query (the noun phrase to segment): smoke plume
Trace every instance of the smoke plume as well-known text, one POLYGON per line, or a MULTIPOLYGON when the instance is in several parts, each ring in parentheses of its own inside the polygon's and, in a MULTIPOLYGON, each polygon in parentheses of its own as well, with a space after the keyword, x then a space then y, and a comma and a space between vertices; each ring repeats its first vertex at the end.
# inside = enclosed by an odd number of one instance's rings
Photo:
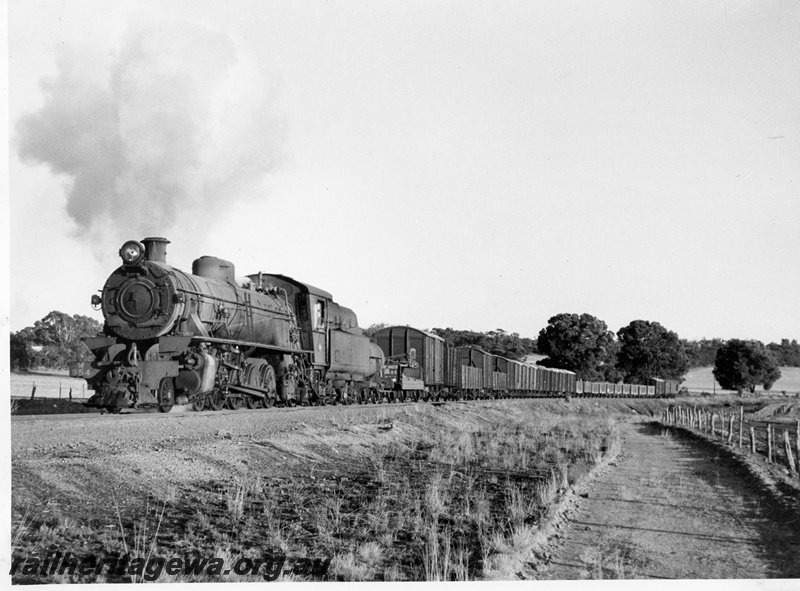
POLYGON ((43 164, 68 180, 66 211, 76 223, 76 233, 88 238, 163 235, 178 227, 199 232, 235 201, 260 192, 256 184, 281 161, 284 126, 275 109, 275 89, 254 61, 237 48, 229 35, 202 26, 185 23, 130 26, 117 53, 97 68, 98 57, 72 47, 59 55, 57 77, 40 82, 46 99, 39 111, 24 117, 16 125, 18 154, 24 161, 43 164))

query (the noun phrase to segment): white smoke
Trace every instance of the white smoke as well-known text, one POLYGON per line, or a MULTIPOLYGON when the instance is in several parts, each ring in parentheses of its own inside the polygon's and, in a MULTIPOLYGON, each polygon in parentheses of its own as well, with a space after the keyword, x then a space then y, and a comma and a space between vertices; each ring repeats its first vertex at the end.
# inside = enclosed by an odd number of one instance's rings
POLYGON ((167 235, 177 226, 197 232, 212 222, 234 201, 258 192, 257 183, 281 162, 285 124, 275 108, 276 88, 267 75, 227 34, 194 24, 175 22, 130 26, 117 53, 99 69, 98 59, 84 50, 64 49, 58 59, 58 76, 41 82, 46 101, 39 111, 21 118, 16 127, 18 152, 24 161, 45 164, 68 180, 66 211, 77 224, 76 234, 92 239, 167 235))

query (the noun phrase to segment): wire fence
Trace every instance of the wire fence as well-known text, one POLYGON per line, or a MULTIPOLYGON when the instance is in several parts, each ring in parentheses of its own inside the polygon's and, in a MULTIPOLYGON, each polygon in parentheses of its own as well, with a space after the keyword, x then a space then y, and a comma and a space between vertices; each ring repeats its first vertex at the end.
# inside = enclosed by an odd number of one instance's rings
POLYGON ((86 400, 94 394, 93 390, 87 389, 86 381, 66 378, 62 380, 54 379, 39 379, 32 377, 27 381, 18 380, 10 382, 10 395, 12 399, 26 398, 30 399, 41 398, 51 398, 73 400, 86 400))
MULTIPOLYGON (((689 388, 682 388, 688 395, 698 395, 713 396, 725 394, 734 395, 738 395, 737 390, 725 390, 718 388, 714 389, 710 388, 702 388, 693 387, 689 388)), ((766 391, 758 390, 755 396, 768 396, 772 398, 779 397, 800 398, 800 391, 788 390, 776 390, 766 391)))
POLYGON ((662 423, 704 433, 733 447, 737 447, 752 454, 764 456, 768 463, 784 465, 792 475, 800 476, 800 418, 796 419, 791 418, 767 420, 745 412, 741 405, 737 411, 725 412, 712 412, 698 407, 672 406, 664 410, 661 417, 662 423))

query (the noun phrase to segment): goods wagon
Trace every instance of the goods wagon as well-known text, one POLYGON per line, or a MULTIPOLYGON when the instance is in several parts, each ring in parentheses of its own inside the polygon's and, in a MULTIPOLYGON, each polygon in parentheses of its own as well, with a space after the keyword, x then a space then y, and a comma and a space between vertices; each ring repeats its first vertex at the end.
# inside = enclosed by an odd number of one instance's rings
POLYGON ((424 392, 428 394, 437 394, 445 382, 446 347, 443 339, 433 333, 405 326, 393 326, 381 329, 374 336, 374 340, 385 356, 385 365, 382 374, 384 389, 405 392, 424 392))
POLYGON ((503 396, 507 394, 509 387, 509 360, 499 356, 490 355, 492 366, 492 384, 491 389, 496 395, 503 396))

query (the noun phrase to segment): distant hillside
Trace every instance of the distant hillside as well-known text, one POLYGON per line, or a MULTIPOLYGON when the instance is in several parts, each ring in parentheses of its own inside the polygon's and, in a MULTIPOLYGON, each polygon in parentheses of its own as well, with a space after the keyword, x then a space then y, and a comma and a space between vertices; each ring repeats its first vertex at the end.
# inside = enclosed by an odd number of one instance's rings
MULTIPOLYGON (((689 371, 682 385, 691 391, 702 391, 713 392, 715 387, 717 392, 722 391, 718 383, 714 380, 712 371, 714 367, 708 367, 696 368, 689 371)), ((780 367, 782 378, 773 386, 770 392, 777 393, 783 391, 796 393, 800 392, 800 367, 780 367)), ((758 386, 756 392, 764 391, 762 387, 758 386)))

